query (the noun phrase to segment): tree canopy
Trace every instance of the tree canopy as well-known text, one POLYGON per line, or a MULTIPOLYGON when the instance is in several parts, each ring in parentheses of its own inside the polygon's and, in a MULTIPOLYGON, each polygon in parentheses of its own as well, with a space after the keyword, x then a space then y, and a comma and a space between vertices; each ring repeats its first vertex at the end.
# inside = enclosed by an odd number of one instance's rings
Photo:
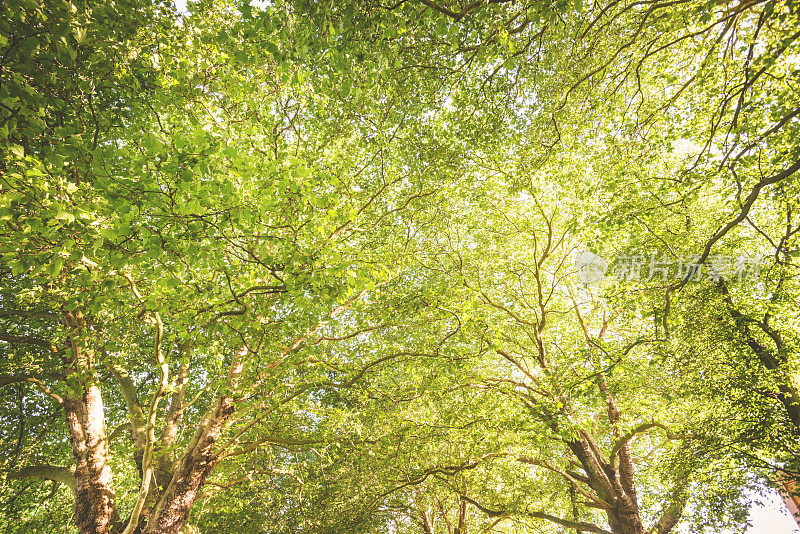
POLYGON ((150 534, 215 532, 440 534, 561 532, 629 534, 726 531, 744 527, 754 491, 777 489, 790 510, 800 514, 800 288, 797 268, 800 257, 800 5, 790 1, 612 0, 608 1, 416 0, 347 2, 202 0, 180 7, 161 1, 10 0, 0 7, 0 521, 3 531, 150 534))

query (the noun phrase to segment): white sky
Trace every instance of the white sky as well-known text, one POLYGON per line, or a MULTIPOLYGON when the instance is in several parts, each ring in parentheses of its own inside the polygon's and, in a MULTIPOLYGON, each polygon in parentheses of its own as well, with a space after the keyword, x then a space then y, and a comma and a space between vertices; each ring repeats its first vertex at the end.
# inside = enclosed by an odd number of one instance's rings
POLYGON ((780 497, 776 492, 771 490, 768 494, 761 498, 764 505, 760 507, 754 505, 750 510, 750 521, 753 525, 746 530, 746 534, 792 534, 800 532, 783 503, 780 497))

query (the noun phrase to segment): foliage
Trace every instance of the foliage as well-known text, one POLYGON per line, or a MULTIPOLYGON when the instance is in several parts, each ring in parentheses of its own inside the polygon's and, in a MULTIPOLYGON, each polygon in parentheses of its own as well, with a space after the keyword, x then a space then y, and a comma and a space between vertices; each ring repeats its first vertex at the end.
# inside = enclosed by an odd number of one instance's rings
POLYGON ((45 531, 53 524, 82 532, 410 532, 433 533, 561 531, 635 533, 741 527, 746 520, 741 491, 759 481, 789 490, 800 477, 796 462, 800 427, 797 312, 798 204, 798 6, 790 2, 460 2, 425 0, 397 2, 195 2, 186 14, 160 3, 21 0, 4 4, 0 27, 0 349, 3 528, 10 532, 45 531), (634 256, 703 267, 702 275, 627 276, 619 259, 634 256), (587 248, 612 262, 604 281, 586 284, 575 266, 576 255, 587 248), (722 270, 724 258, 766 257, 757 281, 722 270))

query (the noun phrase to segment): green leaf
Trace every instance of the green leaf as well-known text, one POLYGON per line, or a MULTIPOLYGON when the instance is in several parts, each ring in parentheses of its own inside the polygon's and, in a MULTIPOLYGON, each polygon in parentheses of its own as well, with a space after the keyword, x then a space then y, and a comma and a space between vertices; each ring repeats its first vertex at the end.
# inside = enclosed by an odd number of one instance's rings
POLYGON ((10 145, 9 150, 14 157, 19 159, 23 159, 25 155, 24 149, 22 146, 16 145, 10 145))
POLYGON ((16 260, 8 263, 11 268, 12 275, 17 276, 23 273, 25 269, 24 263, 20 260, 16 260))
POLYGON ((53 259, 50 266, 49 271, 50 275, 54 278, 58 277, 63 267, 65 259, 59 255, 56 255, 53 259))
POLYGON ((63 221, 67 224, 71 224, 75 221, 75 217, 72 213, 64 211, 60 211, 55 215, 54 219, 63 221))
POLYGON ((92 245, 92 255, 96 255, 98 250, 103 246, 105 239, 101 236, 94 241, 92 245))

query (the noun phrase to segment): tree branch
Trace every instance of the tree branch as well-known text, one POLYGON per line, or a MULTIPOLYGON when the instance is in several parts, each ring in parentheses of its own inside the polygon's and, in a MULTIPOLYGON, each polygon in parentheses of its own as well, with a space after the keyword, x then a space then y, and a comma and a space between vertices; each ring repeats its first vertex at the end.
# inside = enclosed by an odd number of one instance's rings
POLYGON ((679 437, 671 432, 667 426, 661 423, 655 422, 650 422, 639 425, 628 432, 620 438, 617 441, 614 445, 609 456, 612 462, 615 456, 619 453, 620 449, 630 441, 635 435, 656 427, 664 430, 669 439, 678 439, 679 437))
MULTIPOLYGON (((763 188, 769 185, 778 183, 792 176, 800 170, 800 158, 796 162, 783 170, 767 178, 764 178, 755 184, 747 198, 741 206, 739 215, 718 230, 707 242, 700 257, 696 262, 698 265, 704 263, 707 259, 714 244, 745 219, 758 198, 763 188)), ((695 273, 690 269, 686 276, 670 289, 680 289, 685 286, 695 273)))
POLYGON ((61 373, 49 372, 33 372, 29 373, 21 373, 5 375, 0 375, 0 388, 16 383, 23 382, 28 382, 32 379, 41 380, 45 379, 52 380, 64 380, 65 376, 61 373))
POLYGON ((76 482, 75 477, 72 471, 64 467, 46 465, 30 466, 6 474, 8 479, 17 480, 27 478, 41 478, 61 483, 69 487, 73 494, 75 494, 76 488, 76 482))
POLYGON ((538 519, 543 519, 565 527, 600 534, 612 534, 612 533, 593 524, 589 523, 568 520, 542 512, 538 512, 506 510, 494 510, 482 505, 471 498, 463 494, 459 497, 471 504, 490 517, 525 516, 538 519))
POLYGON ((49 341, 39 338, 28 336, 19 336, 3 332, 0 335, 0 341, 5 341, 11 343, 20 343, 38 346, 46 349, 53 354, 58 354, 57 348, 49 341))

